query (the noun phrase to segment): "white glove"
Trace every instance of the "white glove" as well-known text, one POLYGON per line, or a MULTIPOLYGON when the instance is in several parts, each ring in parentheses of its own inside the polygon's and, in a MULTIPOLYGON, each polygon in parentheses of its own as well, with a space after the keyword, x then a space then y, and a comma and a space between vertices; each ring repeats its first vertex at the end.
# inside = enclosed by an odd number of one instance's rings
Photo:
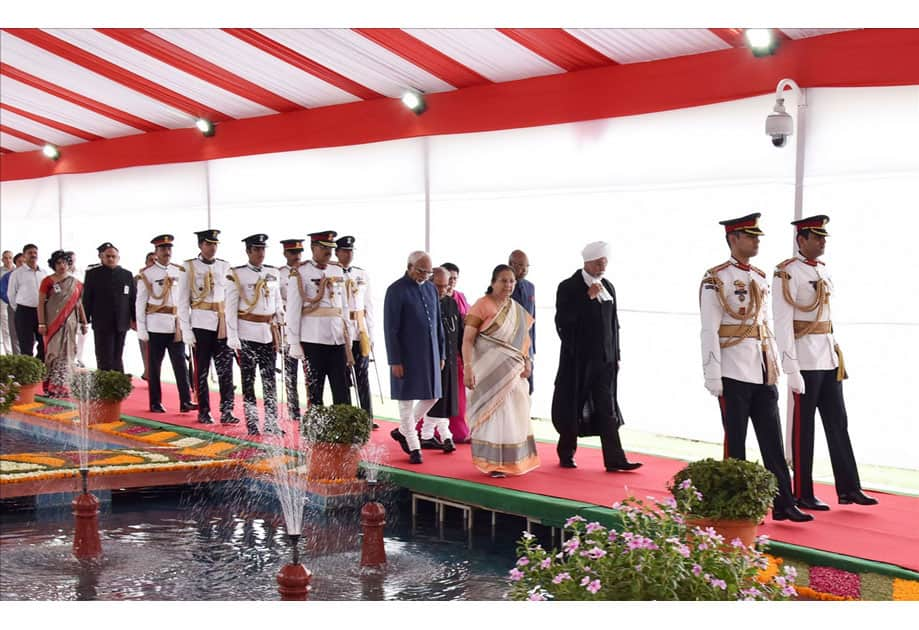
POLYGON ((723 390, 723 384, 721 378, 705 378, 705 387, 713 396, 718 397, 722 396, 723 390))
POLYGON ((182 333, 183 341, 190 347, 196 345, 196 339, 194 334, 192 330, 188 329, 187 331, 183 329, 182 333))
POLYGON ((787 374, 788 384, 789 388, 795 393, 803 395, 805 394, 805 383, 801 374, 800 371, 795 371, 787 374))
POLYGON ((149 341, 149 335, 147 331, 145 330, 137 330, 137 336, 140 341, 149 341))
POLYGON ((237 350, 241 350, 241 343, 238 337, 229 337, 228 335, 227 341, 227 345, 230 349, 237 350))
POLYGON ((296 359, 303 359, 304 357, 302 347, 299 343, 295 343, 290 345, 289 350, 289 356, 296 359))

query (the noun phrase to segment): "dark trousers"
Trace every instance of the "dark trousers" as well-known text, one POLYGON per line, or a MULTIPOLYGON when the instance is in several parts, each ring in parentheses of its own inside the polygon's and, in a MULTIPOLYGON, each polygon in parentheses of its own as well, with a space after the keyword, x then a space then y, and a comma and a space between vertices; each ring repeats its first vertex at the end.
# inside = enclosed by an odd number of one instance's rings
MULTIPOLYGON (((616 392, 613 385, 616 375, 616 364, 599 361, 589 361, 585 373, 587 384, 587 398, 585 406, 592 420, 591 424, 600 436, 604 465, 606 467, 614 467, 627 461, 618 433, 619 421, 615 403, 616 392)), ((572 423, 569 430, 559 431, 557 451, 560 461, 568 461, 573 459, 577 446, 578 433, 577 429, 578 423, 572 423)))
POLYGON ((277 426, 277 412, 275 366, 275 357, 276 353, 272 342, 264 343, 245 340, 241 340, 241 364, 242 386, 246 426, 249 430, 258 429, 258 412, 254 386, 257 367, 260 373, 263 395, 263 402, 265 409, 265 429, 277 426))
POLYGON ((10 335, 11 349, 11 354, 19 354, 18 331, 15 324, 15 312, 12 307, 4 303, 0 303, 0 308, 7 308, 7 323, 10 335))
POLYGON ((334 404, 351 404, 347 373, 347 369, 344 345, 331 345, 301 342, 304 354, 304 369, 309 405, 323 405, 324 380, 328 377, 332 393, 334 404))
POLYGON ((805 384, 805 395, 794 394, 794 410, 792 422, 792 457, 794 473, 793 488, 795 497, 807 499, 814 498, 813 480, 812 475, 815 432, 815 412, 819 409, 826 436, 836 486, 837 494, 851 493, 861 489, 855 458, 847 428, 847 416, 842 390, 842 383, 836 380, 837 369, 801 371, 805 384))
MULTIPOLYGON (((354 359, 354 374, 359 401, 359 406, 367 412, 373 419, 372 400, 369 378, 369 356, 365 357, 360 354, 360 342, 355 340, 352 344, 352 352, 354 359)), ((351 383, 351 371, 345 366, 348 382, 351 383)))
POLYGON ((287 399, 289 418, 299 420, 300 418, 300 411, 299 396, 297 386, 299 363, 298 359, 287 354, 284 358, 285 380, 285 390, 287 399))
POLYGON ((15 308, 15 330, 19 347, 18 354, 33 356, 33 350, 37 341, 37 358, 44 361, 45 355, 44 341, 42 336, 38 330, 38 325, 37 308, 20 305, 15 308))
POLYGON ((181 404, 191 404, 191 399, 189 383, 184 351, 184 343, 180 341, 174 341, 174 334, 149 332, 147 369, 149 389, 149 401, 151 406, 162 403, 161 392, 161 365, 167 350, 175 377, 181 404))
POLYGON ((778 392, 775 385, 754 384, 723 377, 723 394, 719 399, 723 426, 725 434, 724 457, 744 460, 748 419, 751 420, 756 434, 764 467, 776 476, 778 487, 778 494, 773 503, 774 507, 781 509, 793 505, 790 476, 784 455, 778 406, 778 392))
POLYGON ((217 372, 220 395, 220 409, 221 417, 232 414, 234 403, 233 371, 234 353, 227 345, 226 339, 217 339, 217 332, 205 329, 193 328, 195 344, 193 349, 198 407, 198 414, 203 417, 210 413, 210 405, 208 375, 212 358, 217 372))
POLYGON ((123 352, 126 335, 126 331, 117 331, 94 329, 94 347, 97 366, 98 370, 111 370, 120 372, 124 372, 123 363, 123 352))

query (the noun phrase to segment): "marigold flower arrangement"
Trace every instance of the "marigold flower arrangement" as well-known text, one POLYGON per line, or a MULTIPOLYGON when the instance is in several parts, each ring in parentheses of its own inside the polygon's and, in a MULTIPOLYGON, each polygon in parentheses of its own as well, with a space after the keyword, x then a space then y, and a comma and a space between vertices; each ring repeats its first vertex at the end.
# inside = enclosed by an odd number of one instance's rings
POLYGON ((567 537, 560 550, 546 550, 526 531, 519 543, 517 564, 509 573, 512 600, 658 600, 677 601, 784 600, 795 596, 795 568, 788 566, 779 574, 764 582, 757 580, 757 574, 768 566, 768 559, 761 549, 766 537, 761 535, 753 546, 747 547, 738 539, 727 541, 711 528, 703 529, 687 525, 684 517, 702 497, 686 479, 681 497, 658 501, 649 496, 649 504, 632 496, 612 506, 623 518, 619 529, 610 529, 579 516, 571 516, 563 526, 567 537))

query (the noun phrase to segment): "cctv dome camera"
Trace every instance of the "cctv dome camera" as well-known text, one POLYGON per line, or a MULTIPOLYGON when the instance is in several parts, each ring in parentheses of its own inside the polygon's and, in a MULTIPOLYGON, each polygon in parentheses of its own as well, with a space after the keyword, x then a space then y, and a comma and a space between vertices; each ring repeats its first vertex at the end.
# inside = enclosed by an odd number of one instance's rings
POLYGON ((790 115, 785 111, 784 104, 784 99, 777 99, 774 112, 767 117, 765 125, 765 131, 767 135, 771 136, 773 145, 777 147, 781 147, 785 145, 787 141, 787 137, 793 135, 793 121, 790 115))

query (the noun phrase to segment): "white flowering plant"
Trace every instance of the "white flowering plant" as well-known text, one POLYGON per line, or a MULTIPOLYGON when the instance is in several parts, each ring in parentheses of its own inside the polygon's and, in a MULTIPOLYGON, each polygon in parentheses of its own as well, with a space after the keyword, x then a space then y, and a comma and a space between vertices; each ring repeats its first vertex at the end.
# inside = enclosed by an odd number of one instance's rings
POLYGON ((703 529, 687 525, 684 516, 701 497, 687 479, 679 504, 673 497, 660 502, 649 496, 647 503, 632 496, 612 506, 623 517, 620 529, 611 529, 574 515, 564 523, 565 540, 560 550, 543 548, 532 534, 525 532, 519 543, 517 564, 509 573, 512 600, 662 600, 666 601, 783 600, 795 597, 794 581, 796 576, 793 566, 785 566, 783 573, 767 578, 768 559, 761 550, 767 538, 761 535, 749 548, 738 539, 727 541, 712 528, 703 529))

